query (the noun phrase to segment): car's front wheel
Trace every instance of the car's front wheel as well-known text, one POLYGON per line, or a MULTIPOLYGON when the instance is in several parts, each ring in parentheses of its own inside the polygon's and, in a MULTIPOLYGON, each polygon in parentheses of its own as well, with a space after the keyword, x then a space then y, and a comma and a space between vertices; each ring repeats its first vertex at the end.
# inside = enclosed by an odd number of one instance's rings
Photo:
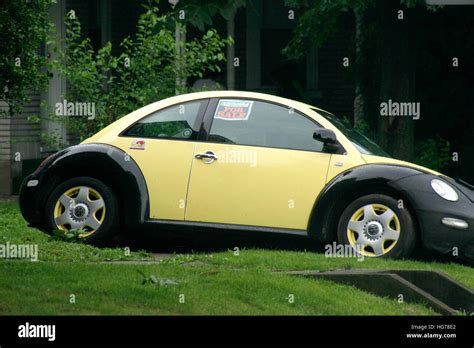
POLYGON ((339 243, 352 246, 358 254, 368 257, 401 258, 408 257, 411 253, 415 245, 416 235, 413 220, 410 213, 406 207, 400 206, 396 200, 390 196, 379 194, 372 194, 358 198, 348 205, 341 215, 338 226, 338 237, 339 243))
POLYGON ((118 231, 118 207, 117 200, 113 192, 109 187, 99 180, 89 177, 79 177, 70 179, 59 185, 52 192, 47 202, 45 214, 47 227, 49 231, 59 230, 59 232, 76 231, 80 239, 89 244, 102 244, 111 238, 118 231))

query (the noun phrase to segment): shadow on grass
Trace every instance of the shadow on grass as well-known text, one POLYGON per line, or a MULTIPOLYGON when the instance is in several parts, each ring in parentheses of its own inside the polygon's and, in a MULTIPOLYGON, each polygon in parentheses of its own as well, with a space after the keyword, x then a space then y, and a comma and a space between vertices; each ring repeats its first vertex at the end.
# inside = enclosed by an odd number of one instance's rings
MULTIPOLYGON (((149 230, 131 232, 119 242, 119 246, 128 246, 133 250, 145 250, 149 252, 162 254, 171 253, 183 254, 190 253, 211 253, 232 250, 236 247, 240 249, 260 249, 292 251, 307 251, 319 253, 325 253, 325 244, 318 242, 306 237, 289 235, 282 235, 270 233, 264 233, 252 234, 252 232, 242 232, 218 230, 212 231, 195 231, 191 232, 173 231, 154 231, 149 230)), ((454 262, 470 266, 474 265, 450 256, 436 254, 427 250, 417 248, 410 259, 419 261, 430 262, 438 262, 445 263, 454 262)))

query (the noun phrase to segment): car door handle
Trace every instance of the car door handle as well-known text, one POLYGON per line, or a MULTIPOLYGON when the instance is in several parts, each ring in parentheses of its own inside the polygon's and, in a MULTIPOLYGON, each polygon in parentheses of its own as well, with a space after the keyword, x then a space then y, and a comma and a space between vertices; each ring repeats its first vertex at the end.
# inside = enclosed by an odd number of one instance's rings
POLYGON ((207 151, 207 152, 199 154, 196 154, 194 158, 199 159, 203 160, 204 163, 209 164, 218 159, 218 157, 211 151, 207 151))

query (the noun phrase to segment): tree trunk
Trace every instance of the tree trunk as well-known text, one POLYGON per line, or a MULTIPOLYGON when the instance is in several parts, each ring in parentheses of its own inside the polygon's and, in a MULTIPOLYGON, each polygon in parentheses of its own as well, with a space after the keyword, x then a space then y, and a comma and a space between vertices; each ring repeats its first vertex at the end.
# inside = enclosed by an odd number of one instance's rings
MULTIPOLYGON (((235 69, 234 65, 235 51, 235 43, 231 45, 227 45, 226 59, 227 61, 227 90, 235 90, 235 69)), ((227 35, 234 39, 235 35, 235 19, 236 9, 232 8, 231 12, 227 21, 227 35)))
MULTIPOLYGON (((381 21, 380 25, 382 36, 380 103, 397 102, 415 102, 415 79, 417 44, 415 24, 416 9, 409 9, 394 2, 379 2, 380 17, 381 21), (403 11, 403 19, 399 19, 399 9, 403 11)), ((379 143, 395 157, 410 161, 414 159, 414 138, 415 120, 410 116, 384 116, 379 112, 378 130, 379 136, 379 143)))
POLYGON ((186 30, 185 25, 181 23, 177 20, 175 24, 175 33, 176 55, 176 85, 175 94, 178 95, 180 94, 182 89, 186 85, 185 66, 184 68, 185 60, 185 54, 186 34, 186 30))
POLYGON ((365 100, 366 96, 364 86, 363 75, 364 69, 363 65, 365 61, 364 52, 364 34, 363 29, 364 15, 364 11, 357 6, 354 7, 355 25, 355 62, 356 66, 355 81, 354 115, 354 127, 360 128, 366 120, 366 104, 365 100))

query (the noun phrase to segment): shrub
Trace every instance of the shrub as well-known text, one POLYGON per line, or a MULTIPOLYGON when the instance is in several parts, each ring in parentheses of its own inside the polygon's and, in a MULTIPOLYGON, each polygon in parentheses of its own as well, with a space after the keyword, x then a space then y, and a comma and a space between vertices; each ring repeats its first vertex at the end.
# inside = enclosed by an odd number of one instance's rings
POLYGON ((41 90, 46 87, 49 78, 42 70, 45 64, 45 58, 36 52, 45 41, 51 26, 48 15, 48 9, 53 0, 20 1, 16 0, 0 1, 0 36, 2 40, 0 47, 0 100, 6 104, 8 108, 0 108, 0 117, 12 116, 20 112, 23 106, 30 101, 26 90, 41 90))
POLYGON ((72 11, 66 18, 66 36, 63 48, 58 49, 58 59, 52 64, 67 81, 67 92, 65 98, 68 103, 92 103, 95 111, 94 117, 64 117, 52 113, 51 117, 63 123, 82 140, 92 135, 109 124, 132 111, 155 101, 172 96, 177 92, 181 93, 190 91, 189 86, 176 84, 177 79, 182 80, 192 77, 202 77, 206 71, 220 71, 219 63, 225 60, 223 50, 226 44, 232 44, 232 39, 222 39, 214 29, 209 30, 199 39, 190 40, 182 44, 182 48, 177 48, 174 36, 176 25, 184 26, 171 16, 158 15, 158 8, 151 6, 145 6, 146 10, 139 18, 135 38, 128 37, 121 42, 121 53, 117 55, 112 54, 112 44, 108 43, 95 52, 88 38, 82 40, 80 22, 72 11))
POLYGON ((448 141, 438 136, 434 138, 426 139, 420 142, 416 147, 416 157, 415 162, 420 165, 430 168, 437 171, 441 171, 448 166, 451 159, 450 150, 450 145, 448 141))

